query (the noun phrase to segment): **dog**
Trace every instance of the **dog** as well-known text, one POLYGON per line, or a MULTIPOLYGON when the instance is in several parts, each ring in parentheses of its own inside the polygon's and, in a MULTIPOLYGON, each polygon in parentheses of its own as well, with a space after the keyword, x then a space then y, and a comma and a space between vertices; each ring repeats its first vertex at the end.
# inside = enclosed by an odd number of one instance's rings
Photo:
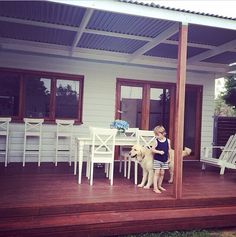
MULTIPOLYGON (((138 187, 141 187, 145 189, 149 189, 153 183, 153 177, 154 173, 153 164, 153 154, 151 150, 151 149, 142 146, 137 144, 132 147, 130 152, 129 153, 130 157, 133 158, 137 159, 138 162, 142 168, 143 172, 142 180, 138 187)), ((172 149, 170 150, 169 159, 169 170, 170 176, 169 183, 173 183, 174 173, 174 150, 172 149)), ((191 149, 186 147, 185 148, 182 153, 183 157, 190 155, 191 151, 191 149)))

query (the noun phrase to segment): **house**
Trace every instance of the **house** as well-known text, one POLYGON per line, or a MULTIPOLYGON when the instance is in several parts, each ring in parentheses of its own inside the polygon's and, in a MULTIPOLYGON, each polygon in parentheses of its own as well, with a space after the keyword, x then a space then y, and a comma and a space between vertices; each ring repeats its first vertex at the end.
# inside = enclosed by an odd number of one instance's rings
MULTIPOLYGON (((13 118, 10 127, 10 147, 9 158, 10 162, 22 162, 24 128, 23 117, 44 117, 42 151, 42 162, 53 162, 55 154, 55 119, 74 119, 76 123, 74 127, 74 135, 86 135, 89 125, 108 127, 115 118, 127 120, 131 126, 151 131, 156 124, 164 124, 176 150, 176 156, 179 161, 176 168, 175 198, 182 199, 182 177, 183 169, 180 155, 183 145, 192 148, 192 154, 188 159, 198 161, 200 157, 201 147, 211 144, 213 137, 214 87, 216 78, 226 75, 229 70, 228 65, 236 61, 236 18, 168 8, 160 5, 142 3, 130 0, 92 1, 73 1, 69 3, 62 1, 0 1, 0 116, 7 116, 13 118)), ((28 161, 36 161, 30 157, 28 161)))

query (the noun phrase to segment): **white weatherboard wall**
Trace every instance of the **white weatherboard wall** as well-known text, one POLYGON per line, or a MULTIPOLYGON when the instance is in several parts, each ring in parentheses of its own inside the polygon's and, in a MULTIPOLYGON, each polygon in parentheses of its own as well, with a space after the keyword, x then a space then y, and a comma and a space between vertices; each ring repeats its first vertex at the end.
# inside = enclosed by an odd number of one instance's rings
MULTIPOLYGON (((0 52, 0 67, 42 71, 63 73, 83 75, 84 79, 83 115, 83 125, 76 125, 74 131, 74 136, 78 135, 82 136, 88 134, 88 126, 98 126, 109 127, 115 116, 115 104, 116 78, 122 78, 140 80, 171 82, 176 82, 176 70, 164 70, 141 67, 120 65, 76 60, 71 58, 58 58, 50 56, 44 56, 32 55, 4 52, 0 52)), ((213 127, 214 97, 214 75, 207 73, 197 73, 189 72, 187 75, 187 84, 203 85, 203 100, 202 125, 201 146, 210 145, 212 141, 213 127)), ((24 123, 10 123, 10 148, 9 159, 11 162, 22 161, 23 147, 24 123)), ((47 161, 53 161, 55 156, 55 137, 56 125, 43 124, 42 155, 42 162, 47 161)), ((29 157, 26 161, 35 161, 37 158, 29 157)), ((66 160, 62 156, 59 160, 66 160)), ((3 156, 1 160, 3 163, 3 156)))

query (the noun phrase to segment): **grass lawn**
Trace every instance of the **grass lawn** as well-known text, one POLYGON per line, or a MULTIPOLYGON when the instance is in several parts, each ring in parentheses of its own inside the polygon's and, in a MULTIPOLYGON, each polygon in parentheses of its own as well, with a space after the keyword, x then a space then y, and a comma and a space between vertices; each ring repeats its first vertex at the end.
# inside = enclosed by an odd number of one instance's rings
POLYGON ((119 237, 236 237, 236 229, 234 228, 235 229, 210 230, 203 230, 185 231, 178 231, 168 232, 150 233, 146 233, 134 235, 118 236, 119 237))

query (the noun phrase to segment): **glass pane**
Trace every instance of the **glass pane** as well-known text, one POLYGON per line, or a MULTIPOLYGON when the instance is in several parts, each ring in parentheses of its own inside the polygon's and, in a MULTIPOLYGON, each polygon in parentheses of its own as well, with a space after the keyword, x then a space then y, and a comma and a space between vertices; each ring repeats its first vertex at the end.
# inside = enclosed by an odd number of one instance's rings
POLYGON ((19 114, 19 101, 20 83, 20 79, 18 75, 9 73, 1 73, 0 76, 0 116, 10 116, 8 117, 14 116, 18 116, 19 114))
POLYGON ((121 115, 121 119, 126 121, 128 122, 130 127, 134 127, 141 128, 141 124, 142 104, 142 87, 141 87, 121 86, 121 112, 120 110, 121 115))
POLYGON ((185 113, 184 132, 184 146, 188 147, 192 149, 192 155, 194 155, 195 146, 196 128, 196 121, 197 101, 197 91, 195 90, 186 90, 185 101, 185 113))
POLYGON ((57 80, 56 104, 56 118, 72 118, 76 119, 78 117, 78 113, 79 93, 79 81, 65 80, 60 80, 57 80))
POLYGON ((30 75, 25 77, 25 109, 24 113, 26 117, 35 117, 33 118, 49 117, 50 102, 51 88, 51 79, 46 78, 42 78, 39 76, 34 75, 30 75))
POLYGON ((150 95, 150 107, 149 126, 149 130, 153 130, 155 126, 159 125, 163 125, 168 133, 169 131, 169 117, 170 99, 169 90, 167 89, 155 88, 151 88, 150 95))

